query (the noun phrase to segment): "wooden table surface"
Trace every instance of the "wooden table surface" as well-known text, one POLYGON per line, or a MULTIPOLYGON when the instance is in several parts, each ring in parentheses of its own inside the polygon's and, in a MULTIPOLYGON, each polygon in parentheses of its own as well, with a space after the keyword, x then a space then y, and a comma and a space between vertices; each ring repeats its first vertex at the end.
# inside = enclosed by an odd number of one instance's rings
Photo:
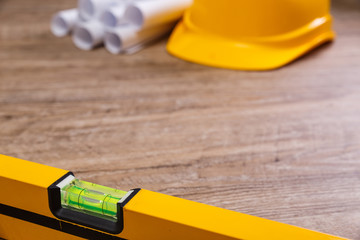
POLYGON ((0 0, 0 153, 70 170, 82 179, 126 190, 139 187, 291 224, 353 239, 360 239, 360 0, 337 0, 332 2, 337 40, 318 49, 282 69, 265 72, 245 72, 211 68, 185 62, 168 55, 165 50, 165 40, 131 56, 114 56, 102 48, 89 52, 77 50, 69 37, 57 39, 49 31, 50 16, 57 11, 75 6, 75 0, 50 1, 36 0, 0 0))

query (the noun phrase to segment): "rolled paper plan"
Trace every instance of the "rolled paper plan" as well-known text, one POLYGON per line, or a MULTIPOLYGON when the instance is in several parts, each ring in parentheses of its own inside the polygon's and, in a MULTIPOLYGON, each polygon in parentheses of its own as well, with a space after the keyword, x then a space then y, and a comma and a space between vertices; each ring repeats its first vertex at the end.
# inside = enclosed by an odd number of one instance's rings
POLYGON ((163 36, 167 33, 174 27, 174 23, 168 24, 159 25, 154 27, 141 30, 131 25, 124 27, 119 27, 111 30, 111 32, 106 32, 105 34, 104 43, 107 50, 113 54, 126 53, 130 52, 132 53, 139 50, 147 43, 163 36))
POLYGON ((140 29, 143 29, 157 25, 175 21, 180 18, 181 18, 186 8, 190 7, 192 0, 145 0, 141 1, 136 1, 130 4, 125 11, 124 16, 125 19, 133 24, 140 29))
POLYGON ((76 24, 79 20, 78 10, 76 9, 67 9, 69 10, 64 10, 57 13, 53 16, 51 23, 51 31, 54 35, 58 37, 62 37, 67 35, 72 31, 76 24))
POLYGON ((82 19, 87 21, 89 20, 100 19, 104 11, 118 2, 126 1, 128 0, 79 0, 78 3, 78 7, 79 15, 82 19))
POLYGON ((103 43, 104 35, 105 34, 104 29, 102 25, 99 21, 93 20, 91 21, 82 23, 77 25, 74 29, 72 38, 74 43, 79 49, 86 50, 90 50, 99 45, 103 43))
POLYGON ((105 11, 102 15, 101 17, 101 21, 105 27, 112 28, 122 24, 125 24, 126 22, 124 18, 124 13, 127 5, 125 1, 122 1, 120 2, 114 6, 112 6, 105 11))

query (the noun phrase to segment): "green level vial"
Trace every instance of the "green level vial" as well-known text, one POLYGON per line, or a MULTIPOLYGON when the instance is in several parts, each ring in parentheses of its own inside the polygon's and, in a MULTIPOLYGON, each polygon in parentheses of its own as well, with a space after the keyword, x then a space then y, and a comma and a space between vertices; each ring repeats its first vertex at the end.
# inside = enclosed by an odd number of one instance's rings
POLYGON ((77 179, 73 179, 72 181, 61 188, 61 203, 62 207, 82 212, 113 221, 117 221, 117 204, 127 193, 127 192, 95 184, 77 179))

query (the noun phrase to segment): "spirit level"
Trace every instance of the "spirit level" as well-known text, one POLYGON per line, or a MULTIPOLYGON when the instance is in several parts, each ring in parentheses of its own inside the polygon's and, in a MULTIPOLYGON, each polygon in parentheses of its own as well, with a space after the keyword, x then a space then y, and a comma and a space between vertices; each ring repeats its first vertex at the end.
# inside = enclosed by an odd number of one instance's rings
POLYGON ((76 179, 71 172, 6 156, 0 154, 0 238, 11 240, 41 239, 52 240, 68 239, 135 240, 234 240, 339 240, 344 238, 337 237, 300 228, 293 226, 235 212, 158 193, 142 189, 136 189, 128 191, 122 191, 94 184, 76 179))

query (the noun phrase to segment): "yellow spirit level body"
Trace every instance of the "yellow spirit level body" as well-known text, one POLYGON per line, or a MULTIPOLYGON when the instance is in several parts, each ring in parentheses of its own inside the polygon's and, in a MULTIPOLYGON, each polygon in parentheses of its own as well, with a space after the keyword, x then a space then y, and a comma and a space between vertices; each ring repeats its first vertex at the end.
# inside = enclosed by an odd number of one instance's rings
POLYGON ((165 240, 198 240, 202 239, 213 240, 343 240, 344 238, 337 237, 240 213, 174 197, 142 189, 131 190, 118 201, 117 219, 112 219, 108 216, 100 216, 104 212, 104 206, 109 203, 109 194, 104 195, 104 199, 98 202, 88 197, 99 193, 97 186, 89 185, 91 190, 83 189, 77 193, 78 199, 83 198, 83 202, 79 202, 70 206, 69 200, 76 183, 72 174, 67 171, 27 161, 0 155, 0 237, 10 240, 43 239, 76 239, 165 240), (101 204, 100 214, 95 212, 97 204, 101 204))

